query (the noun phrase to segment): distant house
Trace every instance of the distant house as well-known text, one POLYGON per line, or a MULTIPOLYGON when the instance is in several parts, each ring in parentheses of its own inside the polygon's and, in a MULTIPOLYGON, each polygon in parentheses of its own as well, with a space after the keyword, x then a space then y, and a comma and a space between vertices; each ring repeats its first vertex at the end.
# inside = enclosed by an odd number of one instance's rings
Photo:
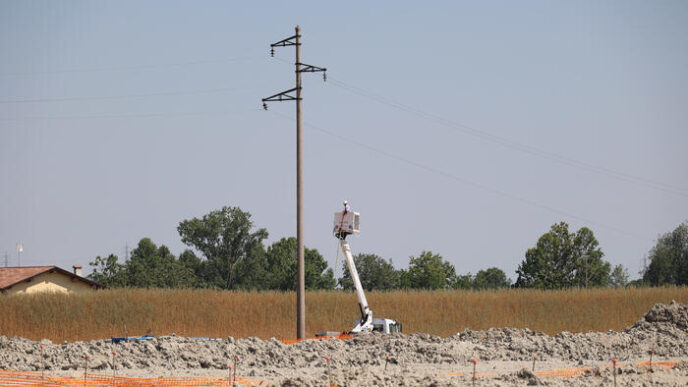
POLYGON ((7 295, 16 294, 30 294, 42 292, 53 292, 69 294, 87 292, 105 288, 101 285, 81 276, 82 267, 78 265, 73 265, 74 272, 68 271, 56 266, 33 266, 11 267, 0 267, 0 293, 7 295))

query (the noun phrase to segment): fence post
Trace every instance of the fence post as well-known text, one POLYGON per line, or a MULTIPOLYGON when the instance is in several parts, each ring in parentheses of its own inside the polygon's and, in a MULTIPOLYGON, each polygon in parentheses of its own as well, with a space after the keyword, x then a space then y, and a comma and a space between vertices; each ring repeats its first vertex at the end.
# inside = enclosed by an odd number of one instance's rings
POLYGON ((475 386, 476 378, 476 371, 477 359, 472 359, 471 361, 473 364, 473 370, 472 381, 472 385, 475 386))
POLYGON ((236 387, 236 373, 237 363, 238 359, 237 356, 234 356, 233 359, 234 363, 233 376, 232 386, 235 387, 236 387))
POLYGON ((114 349, 112 352, 112 357, 113 379, 113 383, 116 378, 116 357, 116 352, 114 349))
POLYGON ((328 387, 330 387, 332 386, 331 375, 330 366, 330 362, 331 358, 328 356, 324 359, 326 359, 327 368, 328 382, 328 387))
POLYGON ((88 365, 88 361, 89 357, 86 353, 86 355, 84 355, 85 365, 84 363, 85 368, 84 375, 84 382, 86 385, 87 381, 88 365))
POLYGON ((617 359, 615 358, 612 359, 613 367, 614 385, 614 387, 617 387, 616 374, 616 367, 617 359))
POLYGON ((41 366, 41 380, 45 379, 44 378, 45 364, 44 354, 43 350, 44 348, 43 344, 40 344, 41 366))

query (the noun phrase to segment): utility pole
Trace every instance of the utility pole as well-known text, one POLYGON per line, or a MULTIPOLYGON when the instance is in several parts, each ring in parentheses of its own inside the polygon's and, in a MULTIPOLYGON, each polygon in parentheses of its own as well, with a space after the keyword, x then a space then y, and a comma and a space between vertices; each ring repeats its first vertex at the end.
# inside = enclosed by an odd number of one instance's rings
POLYGON ((6 250, 4 257, 4 266, 7 267, 8 267, 8 254, 6 250))
POLYGON ((302 128, 302 116, 301 111, 302 91, 301 72, 323 72, 323 79, 326 80, 326 69, 301 63, 301 57, 300 26, 295 26, 295 35, 271 44, 271 56, 274 56, 274 47, 295 46, 296 87, 263 99, 263 109, 268 110, 267 102, 296 100, 296 136, 297 144, 296 148, 297 174, 297 339, 305 338, 305 271, 304 248, 303 205, 302 128), (295 96, 290 94, 295 92, 295 96))

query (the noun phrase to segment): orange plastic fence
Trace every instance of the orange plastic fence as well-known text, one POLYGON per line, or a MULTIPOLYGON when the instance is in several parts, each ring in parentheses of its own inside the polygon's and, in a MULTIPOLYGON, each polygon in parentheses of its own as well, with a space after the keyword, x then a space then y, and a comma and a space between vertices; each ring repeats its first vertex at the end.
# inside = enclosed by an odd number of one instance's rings
POLYGON ((661 367, 667 369, 671 369, 676 366, 679 362, 661 361, 655 361, 651 362, 649 361, 645 361, 647 362, 643 362, 636 364, 639 366, 650 368, 651 367, 661 367))
POLYGON ((281 340, 282 343, 287 345, 292 344, 298 343, 298 342, 306 340, 326 340, 335 338, 340 340, 344 340, 349 339, 354 337, 353 335, 349 334, 340 334, 342 335, 332 336, 321 336, 308 338, 298 339, 293 339, 281 340))
MULTIPOLYGON (((120 387, 179 387, 186 386, 209 387, 232 386, 234 381, 238 386, 259 386, 270 384, 263 381, 237 376, 235 380, 231 377, 181 377, 137 378, 115 376, 111 375, 86 373, 77 376, 65 377, 54 376, 47 373, 0 370, 0 386, 71 387, 103 387, 107 386, 120 387)), ((567 378, 583 375, 586 371, 593 370, 598 367, 582 367, 556 370, 541 370, 533 372, 538 376, 547 377, 558 377, 567 378)), ((678 362, 646 362, 637 363, 638 366, 647 367, 662 367, 671 370, 678 362)), ((487 373, 477 373, 475 377, 494 377, 499 374, 487 373)), ((451 376, 471 376, 473 373, 450 373, 442 375, 451 376)), ((616 368, 621 368, 625 364, 617 364, 616 368)), ((611 366, 601 366, 600 369, 611 368, 611 366)))
POLYGON ((234 379, 230 377, 164 377, 151 379, 123 377, 110 375, 86 373, 78 376, 66 377, 59 377, 38 372, 25 372, 0 370, 0 386, 73 387, 98 387, 103 386, 130 387, 170 387, 193 386, 232 386, 233 382, 238 386, 251 386, 268 385, 263 381, 241 377, 234 379))
MULTIPOLYGON (((554 370, 539 370, 534 372, 535 375, 546 377, 557 377, 566 378, 578 376, 585 374, 587 371, 591 371, 596 368, 603 369, 613 367, 611 366, 601 366, 597 367, 589 367, 573 368, 554 370)), ((671 369, 679 363, 677 362, 666 361, 662 362, 652 362, 651 367, 662 367, 666 369, 671 369)), ((472 373, 449 373, 443 375, 452 376, 472 376, 472 373)), ((496 374, 487 374, 477 373, 475 377, 493 377, 498 375, 496 374)), ((636 363, 637 366, 650 367, 650 361, 636 363)), ((620 363, 616 365, 617 369, 626 365, 620 363)))

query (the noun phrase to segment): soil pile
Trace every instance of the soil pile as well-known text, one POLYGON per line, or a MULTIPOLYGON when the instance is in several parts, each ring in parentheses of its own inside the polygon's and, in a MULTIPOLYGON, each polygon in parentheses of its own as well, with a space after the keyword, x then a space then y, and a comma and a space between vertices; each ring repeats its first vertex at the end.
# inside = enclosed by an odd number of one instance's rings
POLYGON ((545 378, 528 371, 534 355, 538 357, 538 369, 556 369, 607 364, 613 357, 626 364, 622 376, 628 383, 642 385, 646 379, 661 383, 663 377, 671 385, 688 382, 688 367, 683 366, 650 375, 645 370, 634 366, 635 362, 647 360, 649 350, 654 350, 655 360, 668 359, 679 360, 688 358, 688 306, 673 302, 667 305, 658 304, 632 326, 621 332, 593 332, 578 334, 563 332, 553 337, 526 329, 503 328, 484 331, 466 330, 448 338, 422 334, 361 335, 348 340, 309 340, 287 346, 276 339, 205 339, 170 336, 155 338, 139 342, 112 344, 107 340, 54 344, 47 340, 36 342, 27 339, 0 337, 0 369, 62 373, 82 372, 87 367, 92 372, 110 372, 116 366, 119 375, 146 376, 225 375, 228 365, 237 357, 237 374, 267 381, 276 385, 293 386, 323 385, 328 383, 328 356, 331 381, 341 386, 408 385, 455 385, 458 378, 469 384, 472 370, 471 359, 478 359, 481 371, 489 375, 478 379, 478 385, 598 385, 613 376, 607 368, 572 379, 545 378))
POLYGON ((651 331, 655 332, 660 331, 688 331, 688 306, 673 301, 669 304, 657 304, 647 313, 631 327, 626 330, 626 332, 639 331, 651 331))

